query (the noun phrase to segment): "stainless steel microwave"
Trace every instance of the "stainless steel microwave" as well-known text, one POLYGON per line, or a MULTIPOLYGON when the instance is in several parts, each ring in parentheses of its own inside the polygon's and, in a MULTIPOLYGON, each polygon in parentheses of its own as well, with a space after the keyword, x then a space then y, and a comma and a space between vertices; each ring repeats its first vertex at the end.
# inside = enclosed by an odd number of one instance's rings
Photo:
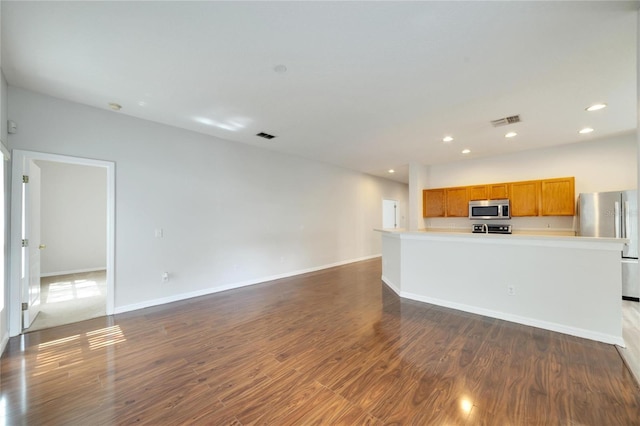
POLYGON ((509 199, 498 199, 494 200, 487 200, 469 201, 469 219, 511 219, 510 210, 510 203, 509 199))

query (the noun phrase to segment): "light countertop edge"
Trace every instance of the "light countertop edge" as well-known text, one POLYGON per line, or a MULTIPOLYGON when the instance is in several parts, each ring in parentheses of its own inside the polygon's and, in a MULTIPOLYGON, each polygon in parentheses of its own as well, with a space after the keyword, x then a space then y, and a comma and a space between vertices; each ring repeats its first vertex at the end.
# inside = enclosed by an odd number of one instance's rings
POLYGON ((427 230, 415 231, 409 231, 401 229, 389 229, 377 228, 373 230, 387 235, 396 237, 405 240, 419 240, 448 241, 452 242, 459 241, 493 244, 521 245, 555 247, 569 247, 585 249, 596 249, 605 250, 622 251, 624 245, 628 243, 629 239, 619 238, 607 238, 572 236, 546 235, 533 235, 529 233, 521 234, 517 233, 509 234, 483 234, 473 233, 469 231, 431 231, 427 230))

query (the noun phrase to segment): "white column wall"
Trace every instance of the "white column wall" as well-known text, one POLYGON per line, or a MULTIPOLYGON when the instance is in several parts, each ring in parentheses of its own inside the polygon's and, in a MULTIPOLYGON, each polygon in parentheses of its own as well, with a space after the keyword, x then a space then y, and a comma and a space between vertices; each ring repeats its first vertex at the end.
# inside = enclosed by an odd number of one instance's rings
POLYGON ((418 163, 409 163, 409 199, 410 205, 409 230, 414 231, 424 228, 423 209, 423 189, 428 188, 429 186, 428 176, 429 172, 429 167, 418 163))

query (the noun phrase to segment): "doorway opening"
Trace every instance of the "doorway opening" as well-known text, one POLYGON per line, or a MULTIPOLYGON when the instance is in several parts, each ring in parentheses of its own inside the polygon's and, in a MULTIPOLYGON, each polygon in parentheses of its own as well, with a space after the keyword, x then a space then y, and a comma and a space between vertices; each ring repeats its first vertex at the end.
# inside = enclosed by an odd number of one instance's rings
POLYGON ((383 220, 382 227, 386 229, 394 229, 399 227, 399 204, 397 200, 383 199, 383 220))
POLYGON ((114 310, 114 246, 115 164, 111 162, 16 150, 13 154, 12 181, 12 267, 10 291, 9 331, 11 336, 25 332, 112 314, 114 310))

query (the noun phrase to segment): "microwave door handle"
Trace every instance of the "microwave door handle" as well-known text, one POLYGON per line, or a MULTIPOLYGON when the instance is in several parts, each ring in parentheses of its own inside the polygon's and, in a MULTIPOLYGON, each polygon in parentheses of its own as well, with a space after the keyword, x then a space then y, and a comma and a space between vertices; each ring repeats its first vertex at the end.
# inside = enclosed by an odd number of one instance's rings
POLYGON ((614 216, 615 238, 621 238, 620 225, 620 203, 616 201, 614 204, 614 216))

